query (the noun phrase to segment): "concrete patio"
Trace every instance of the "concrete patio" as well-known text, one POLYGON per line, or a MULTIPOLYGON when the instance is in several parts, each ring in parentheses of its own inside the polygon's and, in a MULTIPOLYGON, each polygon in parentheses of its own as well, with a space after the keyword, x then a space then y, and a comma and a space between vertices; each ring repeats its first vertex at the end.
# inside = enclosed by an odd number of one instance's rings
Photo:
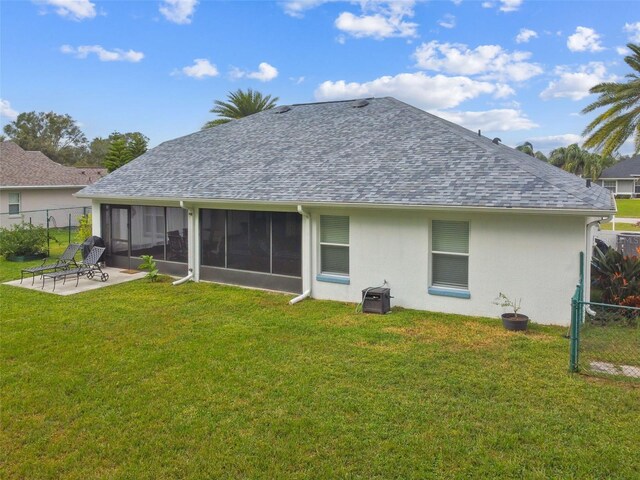
POLYGON ((129 273, 129 271, 110 267, 106 267, 102 270, 109 275, 109 279, 105 282, 101 282, 99 273, 90 280, 85 276, 81 276, 76 287, 76 280, 75 276, 69 276, 64 284, 62 279, 57 279, 55 287, 55 291, 53 291, 54 281, 49 278, 45 278, 44 288, 42 288, 43 283, 41 276, 36 276, 32 286, 31 277, 25 277, 22 283, 18 279, 4 284, 37 291, 56 294, 57 295, 66 296, 110 286, 142 278, 145 276, 146 272, 139 272, 129 273))

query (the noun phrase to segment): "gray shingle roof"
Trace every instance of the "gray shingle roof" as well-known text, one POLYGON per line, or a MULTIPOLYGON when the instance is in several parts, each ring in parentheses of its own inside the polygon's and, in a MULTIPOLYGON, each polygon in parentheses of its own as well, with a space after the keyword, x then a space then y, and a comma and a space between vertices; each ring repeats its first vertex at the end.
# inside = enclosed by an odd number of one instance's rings
POLYGON ((620 179, 623 178, 627 178, 640 177, 640 156, 636 156, 622 161, 604 170, 600 176, 601 179, 612 178, 620 179))
POLYGON ((162 144, 94 184, 82 190, 81 195, 93 197, 140 197, 300 203, 342 203, 426 206, 498 207, 614 211, 615 207, 610 192, 598 186, 586 187, 584 180, 506 146, 498 145, 463 128, 392 98, 372 99, 364 108, 353 108, 353 102, 334 102, 294 105, 285 113, 267 111, 170 141, 162 144))
POLYGON ((78 168, 65 166, 53 161, 40 151, 26 151, 12 141, 0 142, 0 187, 7 187, 19 186, 34 187, 57 186, 85 186, 94 182, 106 174, 106 170, 99 168, 78 168))

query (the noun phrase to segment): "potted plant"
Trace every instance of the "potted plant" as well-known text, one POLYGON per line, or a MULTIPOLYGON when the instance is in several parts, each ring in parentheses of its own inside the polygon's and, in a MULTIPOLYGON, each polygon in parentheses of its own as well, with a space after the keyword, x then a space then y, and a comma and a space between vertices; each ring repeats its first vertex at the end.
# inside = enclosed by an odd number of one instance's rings
POLYGON ((498 296, 493 303, 502 307, 513 309, 513 313, 502 313, 502 322, 505 329, 512 331, 522 331, 527 329, 529 319, 528 316, 524 315, 518 313, 521 307, 521 299, 509 299, 504 293, 500 292, 498 296))

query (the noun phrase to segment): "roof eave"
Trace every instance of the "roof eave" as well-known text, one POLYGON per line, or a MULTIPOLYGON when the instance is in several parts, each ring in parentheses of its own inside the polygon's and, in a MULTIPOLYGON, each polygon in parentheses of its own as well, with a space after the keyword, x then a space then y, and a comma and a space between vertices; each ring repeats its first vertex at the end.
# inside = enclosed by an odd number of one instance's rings
POLYGON ((180 197, 144 197, 132 196, 80 194, 80 192, 74 196, 81 198, 89 198, 93 200, 100 200, 124 202, 165 202, 178 203, 182 202, 189 205, 255 205, 264 206, 271 205, 284 207, 301 205, 310 208, 326 207, 341 208, 363 208, 442 211, 469 211, 483 213, 511 212, 515 213, 528 214, 575 215, 594 217, 611 215, 617 213, 617 209, 611 210, 590 208, 580 209, 554 208, 495 207, 486 207, 455 205, 418 205, 375 203, 339 202, 289 201, 242 200, 232 199, 211 199, 180 197))

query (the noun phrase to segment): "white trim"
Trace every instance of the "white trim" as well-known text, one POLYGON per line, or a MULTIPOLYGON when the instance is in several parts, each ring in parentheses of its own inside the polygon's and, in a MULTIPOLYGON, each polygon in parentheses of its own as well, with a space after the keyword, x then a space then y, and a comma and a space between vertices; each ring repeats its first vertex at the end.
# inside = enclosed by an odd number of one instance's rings
POLYGON ((256 206, 264 206, 265 209, 282 208, 286 211, 295 211, 299 204, 305 209, 322 207, 331 208, 395 209, 402 210, 479 212, 492 213, 514 212, 521 214, 550 215, 606 216, 616 212, 612 210, 566 209, 556 208, 504 207, 488 207, 441 205, 409 205, 403 204, 326 202, 273 201, 249 200, 215 199, 167 197, 111 196, 81 195, 79 193, 74 195, 79 198, 90 198, 105 203, 118 203, 129 204, 134 201, 139 205, 151 204, 162 201, 164 206, 169 202, 179 203, 180 201, 205 208, 211 208, 210 205, 217 205, 221 209, 233 209, 240 205, 244 205, 255 210, 256 206))
POLYGON ((19 189, 23 190, 28 189, 26 190, 48 189, 71 189, 69 188, 82 189, 89 185, 45 185, 39 186, 30 185, 8 186, 0 186, 0 190, 10 190, 19 189))

